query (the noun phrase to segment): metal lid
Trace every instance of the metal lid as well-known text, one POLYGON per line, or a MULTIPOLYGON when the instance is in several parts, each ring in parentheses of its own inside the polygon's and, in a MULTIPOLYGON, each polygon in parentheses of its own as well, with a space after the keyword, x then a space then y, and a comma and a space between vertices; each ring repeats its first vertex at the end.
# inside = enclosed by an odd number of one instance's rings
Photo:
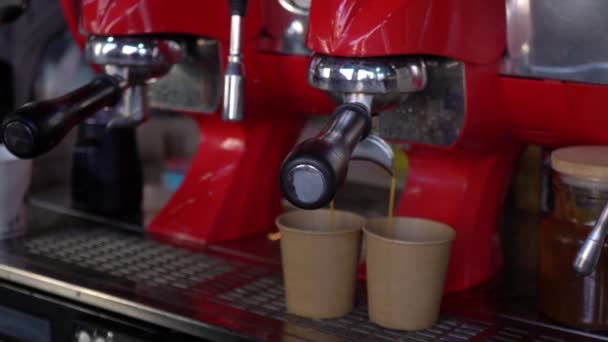
POLYGON ((559 173, 574 177, 599 180, 604 181, 608 181, 608 146, 576 146, 572 147, 563 148, 553 151, 551 158, 552 168, 559 173))

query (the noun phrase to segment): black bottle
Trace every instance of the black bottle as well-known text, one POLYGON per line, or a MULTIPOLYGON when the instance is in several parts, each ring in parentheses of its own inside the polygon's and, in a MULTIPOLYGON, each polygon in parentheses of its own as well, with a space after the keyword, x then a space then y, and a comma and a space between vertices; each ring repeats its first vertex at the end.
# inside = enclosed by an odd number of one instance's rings
POLYGON ((76 144, 73 152, 72 175, 72 204, 74 208, 85 211, 106 216, 132 218, 140 217, 143 187, 143 180, 142 169, 137 146, 135 127, 128 127, 114 128, 108 131, 105 122, 92 119, 79 125, 76 144))

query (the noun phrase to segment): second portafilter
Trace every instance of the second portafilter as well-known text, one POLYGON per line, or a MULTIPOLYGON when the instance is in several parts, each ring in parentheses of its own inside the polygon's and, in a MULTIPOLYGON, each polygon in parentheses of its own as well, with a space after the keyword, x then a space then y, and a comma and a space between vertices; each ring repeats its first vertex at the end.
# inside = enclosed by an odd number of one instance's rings
POLYGON ((9 151, 20 158, 33 158, 45 153, 57 145, 72 128, 106 107, 114 107, 114 116, 107 124, 108 128, 133 126, 145 120, 148 112, 147 82, 163 75, 169 71, 171 67, 183 58, 182 46, 174 40, 137 37, 91 37, 87 42, 85 51, 87 60, 94 64, 103 65, 105 73, 98 76, 84 86, 56 99, 32 102, 25 105, 6 117, 2 123, 2 138, 9 151))
POLYGON ((426 85, 426 70, 423 60, 399 57, 353 58, 317 55, 312 59, 309 69, 308 79, 311 86, 327 91, 339 104, 328 123, 316 137, 303 141, 294 148, 283 163, 280 175, 280 183, 282 191, 287 200, 298 207, 308 209, 320 208, 328 204, 345 180, 349 161, 353 159, 367 160, 376 163, 392 174, 393 152, 390 146, 380 137, 372 133, 371 113, 384 110, 396 105, 408 93, 422 90, 426 85))

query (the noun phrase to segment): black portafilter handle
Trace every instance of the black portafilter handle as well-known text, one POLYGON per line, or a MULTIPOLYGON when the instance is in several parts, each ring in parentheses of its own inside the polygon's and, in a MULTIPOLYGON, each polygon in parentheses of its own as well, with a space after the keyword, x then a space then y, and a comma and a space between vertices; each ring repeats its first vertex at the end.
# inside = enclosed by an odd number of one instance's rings
POLYGON ((2 121, 1 130, 3 142, 9 151, 20 158, 27 159, 36 157, 47 152, 57 145, 72 128, 106 106, 112 106, 120 100, 122 91, 119 78, 107 75, 100 75, 84 86, 56 99, 33 102, 27 104, 10 114, 2 121))
POLYGON ((369 111, 364 105, 357 103, 346 103, 337 107, 328 123, 318 136, 303 141, 294 148, 283 163, 280 174, 280 184, 283 194, 287 200, 297 207, 305 209, 315 209, 327 205, 344 182, 352 152, 360 141, 368 135, 371 129, 371 119, 369 111))
POLYGON ((21 16, 29 4, 29 0, 0 0, 0 24, 10 23, 14 21, 21 16))

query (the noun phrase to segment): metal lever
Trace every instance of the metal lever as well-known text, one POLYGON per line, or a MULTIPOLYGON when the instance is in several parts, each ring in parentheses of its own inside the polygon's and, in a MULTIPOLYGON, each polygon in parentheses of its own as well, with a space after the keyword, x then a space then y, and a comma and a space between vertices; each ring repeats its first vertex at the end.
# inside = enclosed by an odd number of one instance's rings
POLYGON ((578 252, 573 264, 574 271, 581 276, 588 276, 594 271, 598 263, 601 254, 608 229, 608 202, 602 210, 602 211, 592 230, 578 252))
POLYGON ((353 151, 351 157, 352 160, 366 160, 374 163, 380 166, 391 175, 393 174, 393 169, 394 153, 390 145, 383 139, 377 135, 373 134, 369 134, 367 137, 359 142, 353 151))
POLYGON ((226 68, 224 84, 224 99, 222 117, 225 121, 243 121, 244 99, 244 69, 242 59, 242 42, 243 20, 247 7, 247 0, 230 0, 231 19, 230 38, 230 42, 227 67, 226 68))

